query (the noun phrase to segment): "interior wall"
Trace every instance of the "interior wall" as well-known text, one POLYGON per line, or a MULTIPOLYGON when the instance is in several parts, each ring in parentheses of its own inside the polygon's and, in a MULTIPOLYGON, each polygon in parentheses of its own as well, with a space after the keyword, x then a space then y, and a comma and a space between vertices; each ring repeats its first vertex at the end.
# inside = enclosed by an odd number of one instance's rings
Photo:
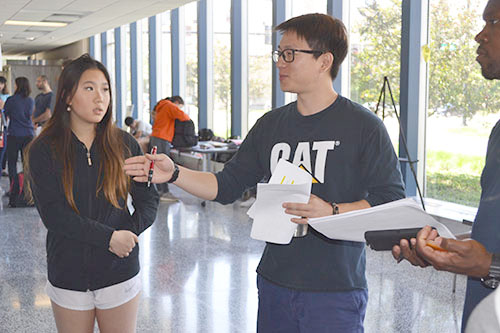
POLYGON ((40 93, 35 84, 37 77, 41 75, 47 75, 49 83, 55 94, 57 87, 57 81, 61 72, 61 66, 58 64, 30 64, 29 61, 24 62, 16 61, 9 64, 9 60, 4 68, 7 69, 7 76, 8 86, 10 94, 13 94, 14 90, 14 83, 16 78, 23 76, 29 80, 31 91, 32 91, 30 96, 33 98, 40 93))
POLYGON ((75 59, 85 53, 89 53, 89 39, 87 38, 82 40, 48 51, 41 52, 34 55, 31 59, 42 60, 46 60, 75 59))

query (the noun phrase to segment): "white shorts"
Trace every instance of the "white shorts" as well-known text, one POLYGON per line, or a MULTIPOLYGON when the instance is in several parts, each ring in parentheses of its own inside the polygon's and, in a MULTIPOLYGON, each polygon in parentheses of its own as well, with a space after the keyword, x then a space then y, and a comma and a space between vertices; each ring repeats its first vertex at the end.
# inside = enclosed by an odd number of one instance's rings
POLYGON ((140 274, 138 274, 130 279, 115 285, 91 291, 82 292, 59 288, 54 286, 48 281, 45 289, 47 294, 52 301, 61 307, 73 310, 85 311, 94 309, 95 308, 104 310, 117 307, 126 303, 135 297, 142 290, 142 284, 140 274))

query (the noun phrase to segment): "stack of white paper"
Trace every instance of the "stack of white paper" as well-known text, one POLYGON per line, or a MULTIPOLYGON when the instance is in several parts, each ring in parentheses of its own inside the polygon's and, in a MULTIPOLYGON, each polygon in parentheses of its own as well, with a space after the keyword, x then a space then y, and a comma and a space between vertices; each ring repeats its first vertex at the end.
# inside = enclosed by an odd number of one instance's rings
POLYGON ((414 228, 424 227, 426 224, 436 228, 440 236, 450 238, 455 238, 446 226, 436 221, 433 217, 428 214, 413 200, 408 198, 373 207, 366 209, 349 212, 337 215, 309 219, 309 225, 319 232, 332 239, 346 240, 350 241, 365 242, 364 234, 366 231, 414 228))
POLYGON ((256 201, 252 206, 247 213, 254 220, 251 233, 252 238, 269 242, 281 244, 288 244, 291 240, 297 225, 289 220, 294 216, 285 213, 282 204, 285 202, 308 203, 310 197, 312 182, 312 176, 307 172, 290 163, 283 159, 280 159, 268 184, 258 184, 256 201))

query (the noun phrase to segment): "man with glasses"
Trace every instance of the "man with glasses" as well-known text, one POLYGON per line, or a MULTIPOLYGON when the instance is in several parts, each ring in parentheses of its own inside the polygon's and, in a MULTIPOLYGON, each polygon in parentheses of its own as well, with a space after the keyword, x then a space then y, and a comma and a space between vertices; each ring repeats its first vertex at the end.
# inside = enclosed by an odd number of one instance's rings
MULTIPOLYGON (((307 170, 315 178, 308 204, 283 203, 283 207, 294 223, 307 224, 308 219, 361 209, 403 198, 404 192, 398 161, 386 130, 381 120, 365 108, 339 95, 334 91, 332 81, 336 76, 348 50, 347 32, 341 21, 322 14, 309 14, 293 18, 279 25, 276 29, 283 34, 278 50, 272 53, 279 71, 281 90, 297 94, 297 101, 268 112, 251 129, 234 158, 217 174, 197 172, 176 166, 164 155, 132 158, 126 161, 125 171, 139 181, 145 181, 150 159, 155 160, 153 182, 170 181, 189 192, 207 200, 215 200, 221 203, 231 203, 241 196, 243 191, 270 177, 280 157, 307 170)), ((288 245, 267 244, 257 269, 258 277, 259 308, 257 325, 260 332, 362 332, 367 302, 367 285, 365 275, 365 244, 329 239, 310 228, 307 233, 293 239, 288 245)))

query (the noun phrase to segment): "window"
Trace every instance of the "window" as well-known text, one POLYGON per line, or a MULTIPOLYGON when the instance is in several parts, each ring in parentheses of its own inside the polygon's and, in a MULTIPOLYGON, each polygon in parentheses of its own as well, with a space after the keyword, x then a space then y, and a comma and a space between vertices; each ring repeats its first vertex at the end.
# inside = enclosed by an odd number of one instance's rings
POLYGON ((96 34, 95 36, 94 34, 94 48, 95 52, 94 57, 95 60, 101 61, 101 36, 100 34, 96 34))
POLYGON ((248 86, 248 128, 251 129, 257 120, 265 113, 271 109, 272 105, 272 61, 271 57, 272 47, 272 0, 256 0, 248 3, 248 64, 249 68, 248 75, 249 79, 248 86))
POLYGON ((114 120, 116 120, 116 91, 115 68, 115 46, 114 33, 114 29, 106 31, 107 43, 106 51, 107 53, 107 62, 106 66, 110 77, 112 88, 112 92, 113 114, 114 120))
POLYGON ((225 138, 229 138, 231 131, 231 37, 230 32, 231 28, 230 24, 231 20, 231 0, 218 0, 216 10, 214 10, 214 34, 213 41, 214 45, 213 66, 213 79, 214 99, 213 122, 213 130, 215 135, 225 138))
POLYGON ((160 52, 158 56, 160 57, 160 71, 159 80, 161 84, 160 90, 161 94, 160 98, 165 98, 172 95, 172 89, 171 82, 172 84, 171 65, 171 32, 170 11, 166 11, 158 15, 160 21, 161 27, 160 31, 161 35, 160 52))
POLYGON ((185 48, 186 70, 186 83, 185 96, 181 96, 185 101, 184 111, 188 114, 195 124, 196 128, 198 127, 198 45, 197 36, 198 38, 197 29, 197 2, 192 2, 184 6, 185 10, 185 48))
POLYGON ((457 0, 430 0, 430 38, 428 115, 426 130, 426 196, 433 198, 471 206, 477 206, 480 198, 480 177, 484 162, 489 134, 498 118, 496 114, 500 106, 500 92, 497 84, 482 77, 480 67, 475 61, 477 45, 473 37, 483 28, 482 13, 484 3, 475 1, 457 0))
MULTIPOLYGON (((377 1, 351 0, 350 5, 350 60, 348 56, 344 61, 350 61, 351 70, 350 91, 350 96, 352 100, 361 104, 372 111, 376 111, 376 105, 382 89, 384 76, 388 78, 396 105, 399 109, 400 71, 401 29, 401 0, 383 0, 377 1)), ((384 121, 394 145, 398 146, 399 134, 399 125, 394 113, 388 89, 386 91, 385 114, 382 114, 382 102, 377 113, 384 121)))
POLYGON ((125 69, 125 73, 123 73, 125 81, 125 97, 126 113, 123 117, 124 120, 126 116, 131 116, 133 111, 132 109, 133 105, 132 106, 131 83, 131 70, 130 47, 130 26, 128 25, 122 26, 122 30, 125 36, 125 45, 121 45, 124 49, 125 56, 123 61, 126 63, 124 65, 125 69))
POLYGON ((322 13, 326 14, 327 10, 327 0, 311 0, 307 1, 299 0, 291 0, 291 7, 292 17, 313 13, 322 13))
POLYGON ((142 98, 139 95, 139 103, 142 100, 143 106, 143 115, 142 119, 150 119, 150 103, 149 84, 150 80, 149 71, 149 29, 148 18, 144 18, 137 22, 138 24, 138 33, 141 33, 142 67, 142 73, 143 87, 142 98))

